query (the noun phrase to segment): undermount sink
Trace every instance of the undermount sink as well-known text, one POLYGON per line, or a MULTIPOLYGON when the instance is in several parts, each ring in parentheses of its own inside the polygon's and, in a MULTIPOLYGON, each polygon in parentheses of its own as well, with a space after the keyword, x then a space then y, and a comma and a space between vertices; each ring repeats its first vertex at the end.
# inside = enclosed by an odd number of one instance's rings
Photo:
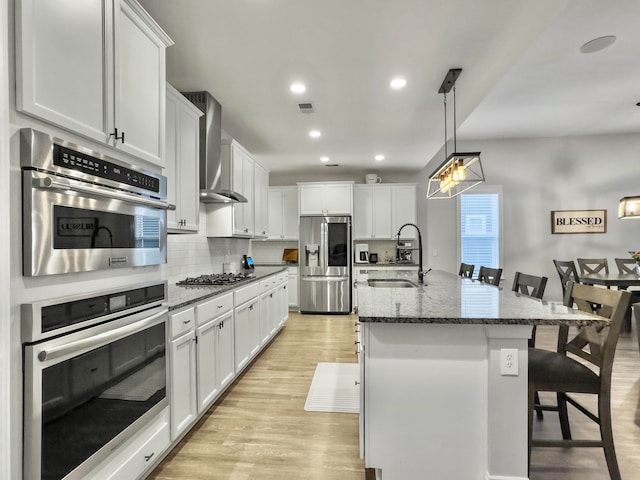
POLYGON ((416 288, 418 285, 408 280, 404 279, 368 279, 368 286, 372 287, 383 288, 416 288))

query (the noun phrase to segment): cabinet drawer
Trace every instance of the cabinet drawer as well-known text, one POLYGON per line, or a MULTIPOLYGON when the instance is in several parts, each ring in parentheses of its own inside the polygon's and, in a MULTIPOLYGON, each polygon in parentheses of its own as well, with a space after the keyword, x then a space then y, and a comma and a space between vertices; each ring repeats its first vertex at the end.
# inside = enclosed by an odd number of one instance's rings
POLYGON ((287 282, 289 274, 286 272, 282 272, 277 275, 277 285, 280 285, 287 282))
POLYGON ((140 474, 142 473, 159 458, 170 443, 169 422, 162 423, 148 440, 127 459, 126 459, 114 473, 107 478, 110 480, 129 480, 135 478, 139 478, 140 474))
POLYGON ((277 277, 275 276, 270 276, 260 282, 260 293, 263 293, 272 289, 277 285, 277 277))
POLYGON ((224 295, 218 296, 210 300, 197 305, 196 308, 196 317, 198 326, 203 324, 212 319, 233 309, 233 293, 229 293, 224 295))
POLYGON ((170 315, 170 337, 173 339, 185 332, 189 331, 195 327, 195 317, 194 308, 189 308, 187 309, 170 315))
POLYGON ((236 307, 255 297, 259 295, 260 291, 260 284, 256 282, 245 287, 239 288, 234 291, 234 303, 236 307))

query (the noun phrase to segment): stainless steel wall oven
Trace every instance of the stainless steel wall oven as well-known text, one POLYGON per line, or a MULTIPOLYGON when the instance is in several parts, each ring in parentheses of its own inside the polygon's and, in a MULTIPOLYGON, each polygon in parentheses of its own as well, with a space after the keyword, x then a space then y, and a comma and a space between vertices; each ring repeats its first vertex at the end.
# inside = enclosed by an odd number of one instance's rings
POLYGON ((166 263, 166 210, 173 207, 166 202, 166 177, 114 159, 88 149, 31 129, 21 129, 21 160, 23 183, 23 275, 34 276, 87 271, 120 267, 154 265, 166 263))
POLYGON ((137 431, 168 405, 166 355, 168 309, 166 305, 167 293, 166 281, 22 305, 22 317, 24 393, 24 479, 52 480, 87 478, 88 473, 115 448, 137 431))

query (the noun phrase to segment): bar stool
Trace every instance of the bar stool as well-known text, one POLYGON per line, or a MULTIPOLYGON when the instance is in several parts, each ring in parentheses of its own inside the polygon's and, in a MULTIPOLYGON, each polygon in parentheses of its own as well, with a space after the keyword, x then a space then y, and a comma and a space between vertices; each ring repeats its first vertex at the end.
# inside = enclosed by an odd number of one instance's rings
POLYGON ((475 267, 475 265, 463 263, 461 263, 460 266, 459 272, 459 276, 463 277, 464 278, 472 278, 475 267))
POLYGON ((500 280, 501 280, 502 270, 501 268, 493 268, 481 266, 479 271, 478 278, 479 281, 497 286, 499 286, 500 280))

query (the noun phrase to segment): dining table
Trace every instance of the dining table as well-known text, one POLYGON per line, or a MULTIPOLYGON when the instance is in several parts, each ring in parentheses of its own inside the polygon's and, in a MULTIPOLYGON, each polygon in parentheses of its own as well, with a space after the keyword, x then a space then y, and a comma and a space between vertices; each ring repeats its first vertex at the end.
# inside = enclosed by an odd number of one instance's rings
MULTIPOLYGON (((640 287, 640 275, 633 273, 582 273, 578 275, 580 283, 591 285, 597 285, 609 288, 614 287, 620 290, 626 290, 630 287, 640 287)), ((632 304, 640 300, 640 291, 632 292, 633 296, 625 316, 621 331, 623 333, 631 333, 632 304)), ((640 332, 639 330, 638 343, 640 349, 640 332)))

